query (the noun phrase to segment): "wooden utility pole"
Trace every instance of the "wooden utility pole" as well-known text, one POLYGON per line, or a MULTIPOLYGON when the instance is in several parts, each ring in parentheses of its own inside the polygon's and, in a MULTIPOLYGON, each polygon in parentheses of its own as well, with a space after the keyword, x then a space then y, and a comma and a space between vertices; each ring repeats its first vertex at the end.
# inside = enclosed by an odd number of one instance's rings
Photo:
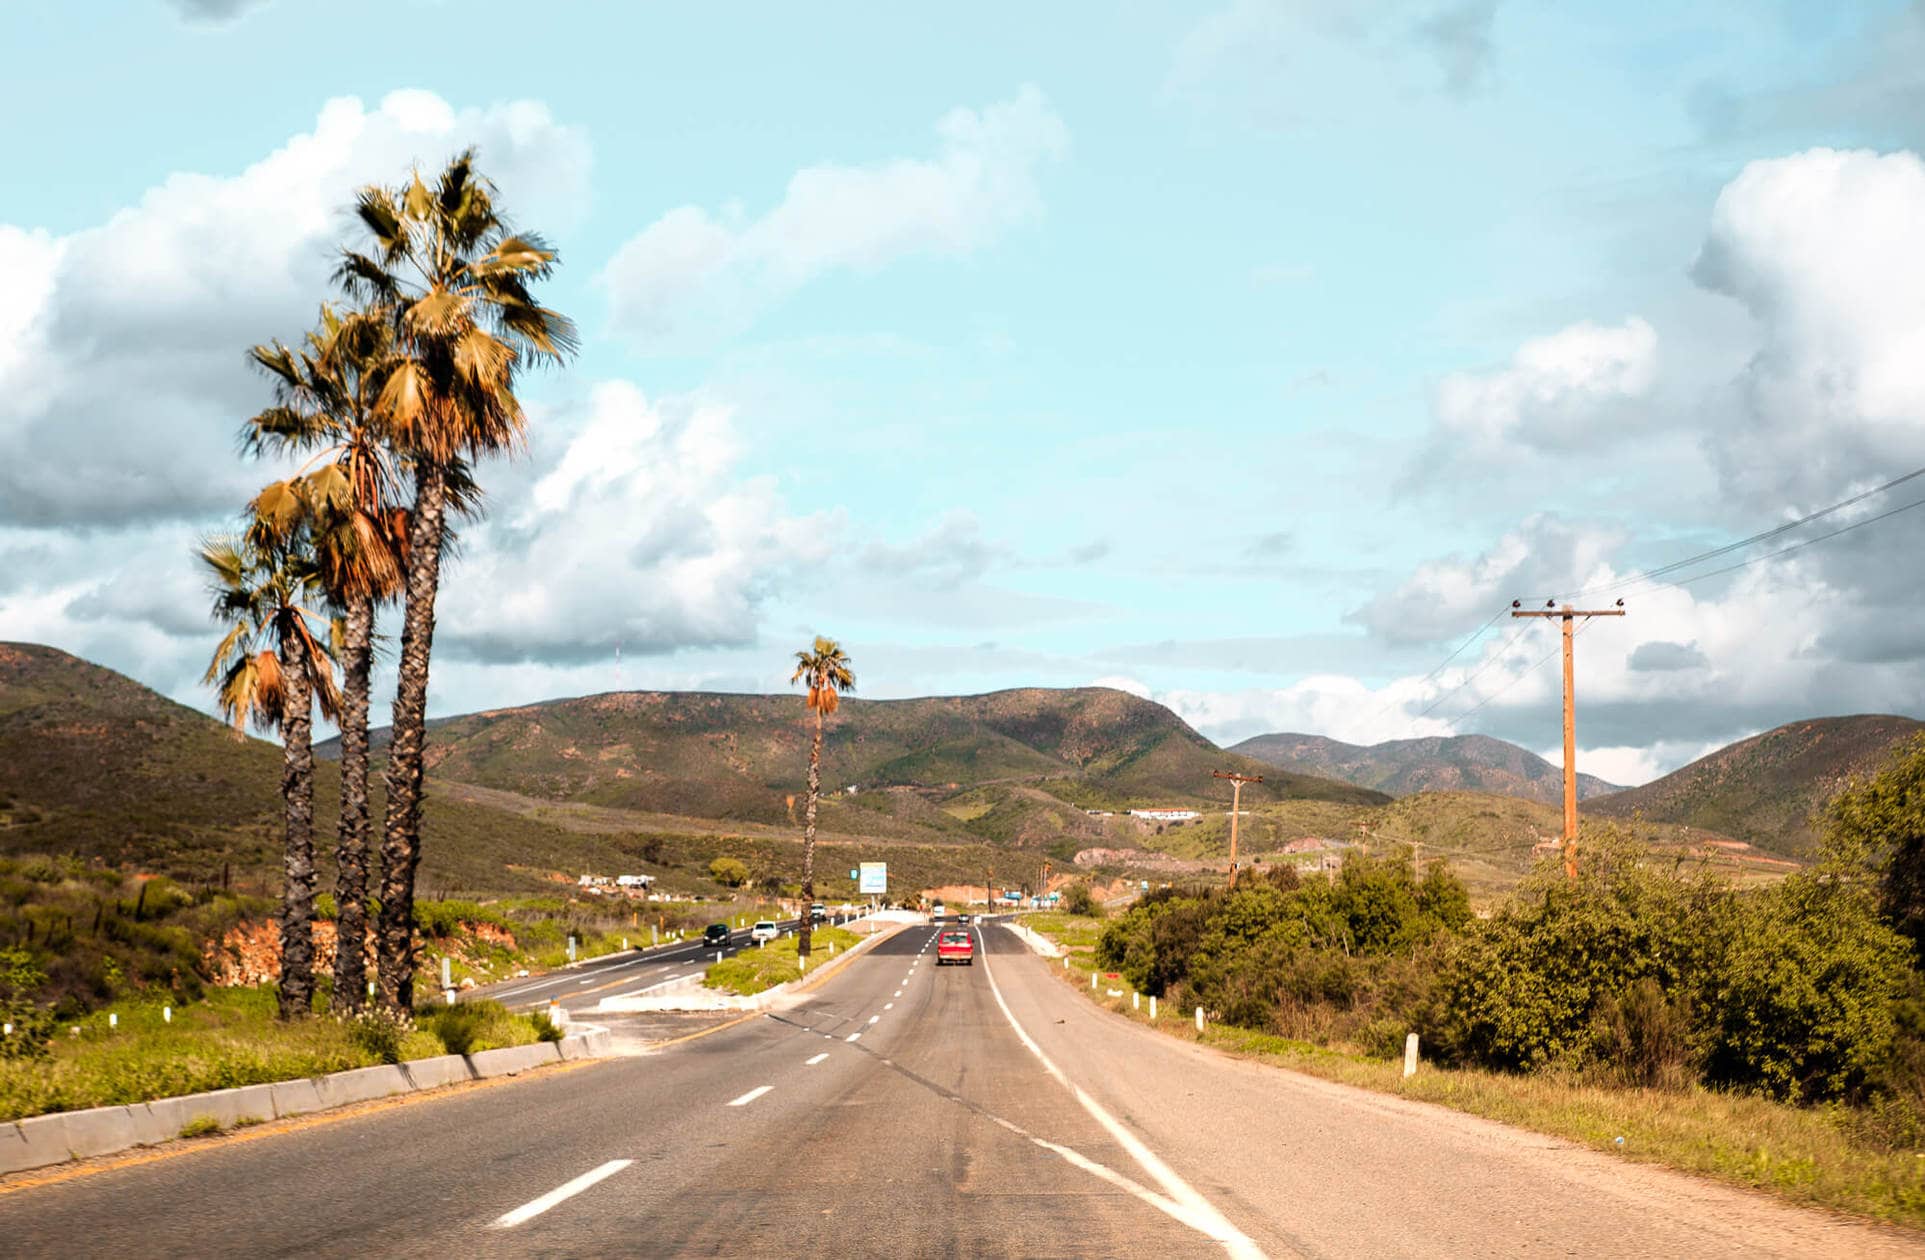
POLYGON ((1514 618, 1557 618, 1561 620, 1563 667, 1564 807, 1564 863, 1567 880, 1575 881, 1577 876, 1576 855, 1578 831, 1574 689, 1574 653, 1575 619, 1599 616, 1624 616, 1625 612, 1621 598, 1612 609, 1578 610, 1567 604, 1560 608, 1551 600, 1543 610, 1522 610, 1519 601, 1513 601, 1512 614, 1514 618))
POLYGON ((1048 859, 1043 859, 1041 866, 1041 880, 1037 894, 1037 903, 1039 907, 1046 904, 1049 891, 1049 878, 1051 863, 1048 859))
POLYGON ((1240 812, 1240 790, 1245 783, 1262 783, 1262 775, 1248 776, 1224 771, 1211 771, 1214 778, 1227 780, 1233 782, 1233 806, 1231 814, 1231 831, 1229 887, 1234 891, 1238 878, 1238 843, 1240 812))

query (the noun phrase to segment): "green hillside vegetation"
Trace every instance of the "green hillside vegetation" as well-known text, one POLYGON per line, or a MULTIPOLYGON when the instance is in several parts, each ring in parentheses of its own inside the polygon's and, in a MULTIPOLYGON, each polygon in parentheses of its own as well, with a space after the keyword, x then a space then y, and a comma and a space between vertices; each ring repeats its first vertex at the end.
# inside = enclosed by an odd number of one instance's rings
MULTIPOLYGON (((1463 792, 1426 792, 1370 807, 1315 801, 1291 801, 1250 810, 1240 823, 1240 852, 1246 862, 1261 865, 1290 864, 1304 856, 1285 854, 1282 847, 1294 840, 1314 838, 1344 846, 1364 846, 1370 853, 1416 850, 1422 859, 1445 858, 1481 904, 1507 892, 1525 877, 1541 854, 1532 852, 1536 843, 1562 835, 1562 809, 1513 797, 1463 792)), ((1795 863, 1732 843, 1725 837, 1680 824, 1586 818, 1585 832, 1607 829, 1695 869, 1703 868, 1740 883, 1771 882, 1795 869, 1795 863)), ((1228 813, 1216 811, 1193 823, 1143 831, 1135 842, 1139 847, 1190 859, 1227 862, 1229 847, 1228 813)))
MULTIPOLYGON (((1354 785, 1278 772, 1217 748, 1161 705, 1102 687, 1061 690, 1030 688, 974 696, 845 702, 825 741, 825 805, 849 806, 837 788, 916 788, 938 803, 953 793, 999 784, 1030 784, 1079 807, 1203 803, 1223 797, 1210 771, 1220 769, 1266 774, 1267 782, 1246 792, 1245 800, 1259 802, 1297 797, 1375 804, 1384 798, 1354 785)), ((605 694, 449 718, 434 725, 434 775, 533 797, 728 821, 787 822, 806 762, 809 722, 800 696, 630 692, 605 694)), ((959 829, 964 820, 951 812, 957 828, 928 813, 914 816, 915 824, 939 831, 959 829)))
MULTIPOLYGON (((1372 746, 1353 745, 1315 735, 1280 733, 1257 736, 1232 746, 1230 750, 1286 770, 1338 779, 1401 797, 1421 792, 1464 791, 1514 796, 1547 804, 1562 804, 1562 769, 1521 747, 1483 734, 1386 741, 1372 746)), ((1618 786, 1579 772, 1577 789, 1581 800, 1621 790, 1618 786)))
POLYGON ((1802 858, 1815 852, 1818 831, 1813 820, 1852 778, 1877 772, 1902 740, 1925 729, 1925 722, 1894 715, 1861 715, 1794 722, 1719 750, 1651 783, 1601 798, 1586 805, 1589 811, 1603 816, 1685 824, 1740 839, 1775 853, 1802 858))

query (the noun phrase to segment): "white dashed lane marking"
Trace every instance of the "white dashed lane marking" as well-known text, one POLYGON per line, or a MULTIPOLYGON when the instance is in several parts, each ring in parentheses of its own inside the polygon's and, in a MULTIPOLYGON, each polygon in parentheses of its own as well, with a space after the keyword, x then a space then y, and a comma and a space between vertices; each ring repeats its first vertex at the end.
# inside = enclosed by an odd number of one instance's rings
POLYGON ((537 1216, 632 1164, 632 1160, 620 1159, 609 1161, 538 1198, 497 1218, 492 1224, 496 1228, 513 1228, 537 1216))
POLYGON ((727 1105, 734 1107, 744 1106, 772 1091, 773 1086, 763 1085, 751 1090, 744 1094, 730 1101, 727 1105))
POLYGON ((827 1052, 821 1052, 809 1059, 805 1062, 805 1066, 813 1066, 818 1064, 827 1059, 828 1055, 827 1052))

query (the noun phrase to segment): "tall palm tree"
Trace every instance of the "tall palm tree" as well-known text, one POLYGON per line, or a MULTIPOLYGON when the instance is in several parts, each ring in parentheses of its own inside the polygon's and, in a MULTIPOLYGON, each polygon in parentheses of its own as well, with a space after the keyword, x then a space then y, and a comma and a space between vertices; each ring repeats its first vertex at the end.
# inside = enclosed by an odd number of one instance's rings
POLYGON ((308 1014, 314 990, 312 921, 314 886, 311 714, 317 698, 326 717, 338 710, 328 649, 328 624, 315 608, 322 596, 321 580, 301 530, 283 531, 269 516, 278 505, 256 499, 256 516, 241 536, 209 539, 199 555, 210 576, 214 618, 227 627, 202 681, 216 685, 219 710, 241 732, 250 719, 261 729, 278 730, 283 739, 284 869, 279 1007, 283 1020, 308 1014))
POLYGON ((511 231, 496 208, 494 186, 476 171, 472 150, 452 158, 430 188, 417 174, 404 186, 363 188, 354 211, 372 239, 371 251, 346 251, 335 275, 349 293, 388 313, 396 352, 375 404, 390 439, 412 469, 415 491, 408 524, 404 586, 405 608, 389 751, 378 940, 380 989, 384 1005, 403 1010, 412 1007, 414 879, 417 866, 425 745, 425 713, 437 589, 452 485, 467 461, 518 447, 526 422, 514 389, 516 373, 532 363, 562 361, 578 344, 572 322, 535 301, 528 286, 551 276, 557 255, 536 235, 511 231))
POLYGON ((806 705, 816 716, 809 764, 803 859, 803 910, 798 931, 798 955, 805 958, 811 953, 812 914, 809 908, 814 902, 813 870, 824 719, 838 709, 840 694, 854 692, 855 682, 848 656, 834 640, 817 635, 811 649, 795 653, 796 668, 790 682, 803 682, 807 688, 806 705))
POLYGON ((402 491, 375 407, 381 382, 393 359, 392 329, 381 313, 343 312, 324 304, 318 323, 299 352, 278 342, 255 347, 251 354, 274 381, 278 403, 249 420, 243 442, 254 453, 320 449, 319 460, 285 485, 295 502, 306 510, 321 580, 342 617, 340 734, 341 746, 340 806, 336 850, 337 941, 333 1002, 335 1009, 353 1012, 363 1005, 367 984, 366 968, 369 843, 369 695, 377 605, 394 598, 400 590, 407 535, 407 512, 398 504, 402 491))

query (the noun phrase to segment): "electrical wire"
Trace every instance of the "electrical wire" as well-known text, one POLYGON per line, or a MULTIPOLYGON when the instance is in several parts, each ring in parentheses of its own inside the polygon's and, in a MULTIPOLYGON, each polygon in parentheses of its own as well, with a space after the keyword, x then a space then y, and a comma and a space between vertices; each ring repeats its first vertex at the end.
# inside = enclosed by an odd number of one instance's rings
MULTIPOLYGON (((1924 466, 1834 504, 1728 544, 1645 571, 1556 597, 1559 601, 1570 601, 1585 597, 1617 591, 1645 583, 1780 536, 1891 490, 1925 475, 1924 466)), ((1856 524, 1866 524, 1897 513, 1891 512, 1856 524)), ((1810 541, 1815 542, 1847 531, 1855 526, 1810 541)))

